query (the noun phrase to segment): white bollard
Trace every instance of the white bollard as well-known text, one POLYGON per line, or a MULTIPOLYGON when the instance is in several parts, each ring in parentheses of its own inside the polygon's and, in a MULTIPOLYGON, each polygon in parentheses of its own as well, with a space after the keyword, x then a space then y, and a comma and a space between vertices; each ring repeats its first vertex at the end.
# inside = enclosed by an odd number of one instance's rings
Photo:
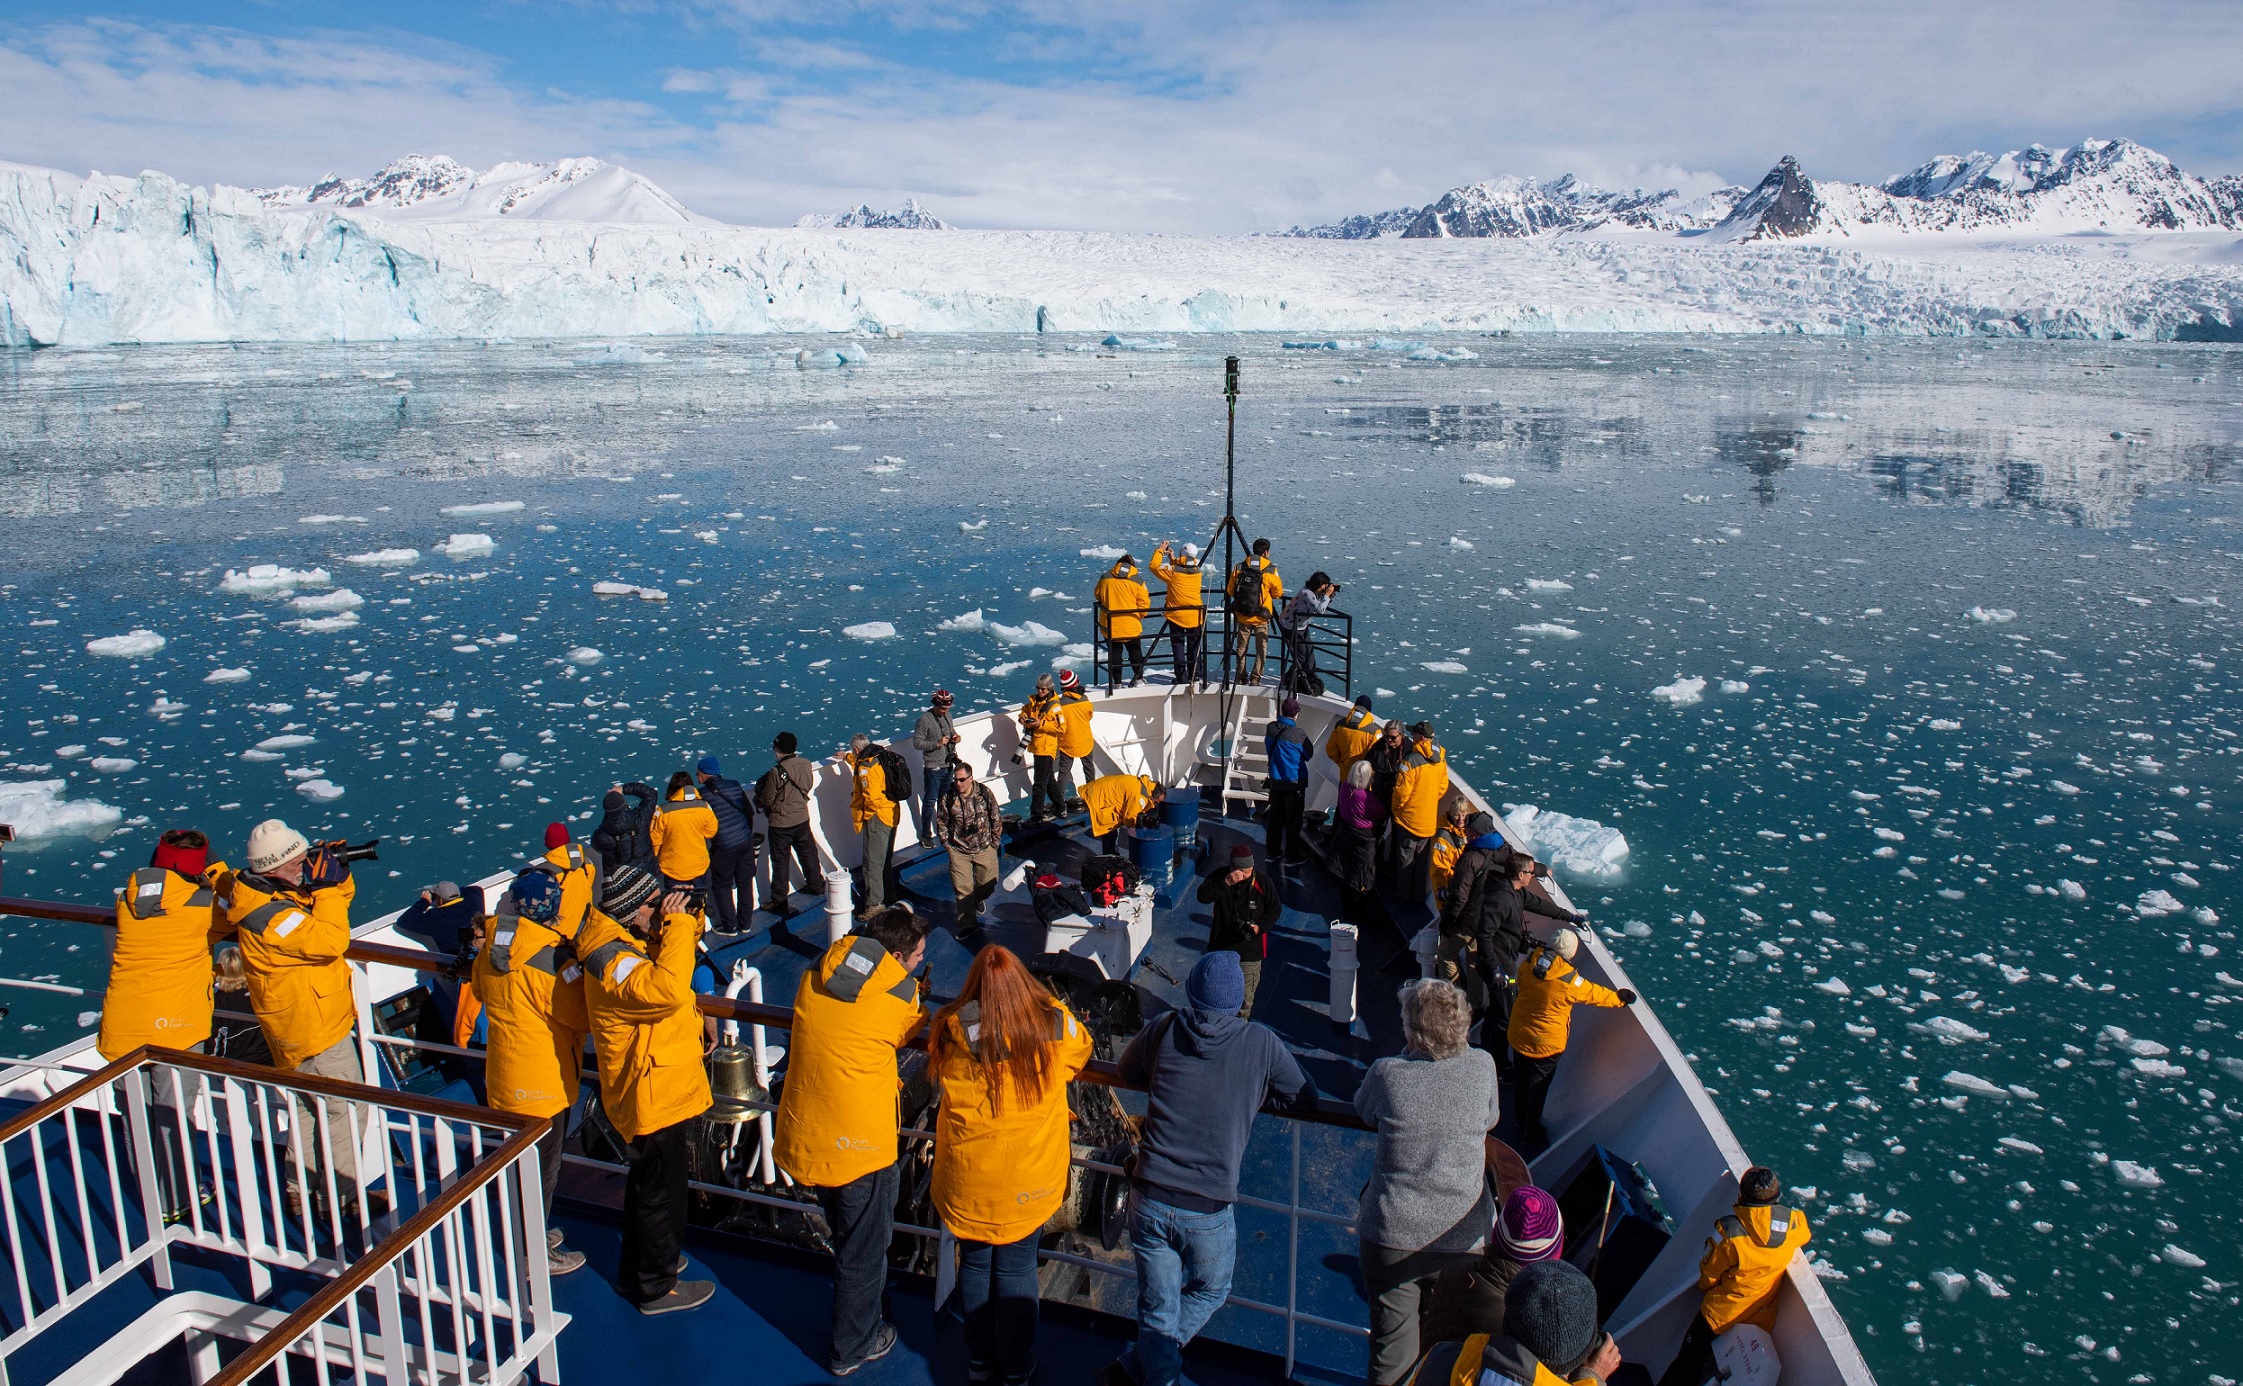
POLYGON ((827 874, 827 890, 825 906, 829 943, 838 942, 852 931, 854 921, 851 896, 852 886, 847 871, 829 867, 827 874))
POLYGON ((1356 994, 1359 963, 1357 925, 1335 921, 1330 924, 1329 939, 1330 1018, 1334 1027, 1351 1028, 1356 1016, 1356 994))
POLYGON ((1411 946, 1420 963, 1421 979, 1430 979, 1438 976, 1439 962, 1439 938, 1437 925, 1428 923, 1413 939, 1411 946))

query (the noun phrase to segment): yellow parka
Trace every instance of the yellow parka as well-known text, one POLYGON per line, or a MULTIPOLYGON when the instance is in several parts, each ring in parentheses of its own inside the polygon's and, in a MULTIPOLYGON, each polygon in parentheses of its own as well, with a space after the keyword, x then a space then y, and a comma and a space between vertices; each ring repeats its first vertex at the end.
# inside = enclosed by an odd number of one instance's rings
POLYGON ((869 936, 853 935, 831 944, 817 965, 803 976, 794 1001, 795 1019, 785 1085, 780 1099, 774 1156, 794 1180, 815 1187, 838 1187, 893 1164, 898 1157, 900 1083, 895 1052, 924 1022, 917 985, 897 960, 869 936))
POLYGON ((1274 562, 1268 559, 1249 556, 1230 577, 1227 591, 1235 598, 1251 575, 1258 571, 1263 590, 1262 597, 1263 615, 1253 617, 1240 615, 1235 618, 1237 625, 1246 630, 1257 630, 1266 625, 1278 612, 1283 596, 1283 583, 1274 562))
POLYGON ((1086 694, 1075 691, 1060 694, 1057 710, 1058 726, 1056 741, 1057 753, 1079 761, 1088 760, 1095 746, 1091 728, 1094 707, 1086 694))
POLYGON ((1089 824, 1092 835, 1102 837, 1113 831, 1119 824, 1133 822, 1149 805, 1155 783, 1148 777, 1125 774, 1115 774, 1094 779, 1084 785, 1081 794, 1089 815, 1089 824))
POLYGON ((709 841, 718 833, 718 823, 713 810, 694 788, 684 787, 658 807, 648 827, 660 872, 672 881, 692 882, 710 871, 709 841))
POLYGON ((572 937, 582 927, 598 897, 601 878, 600 860, 581 843, 570 842, 548 850, 542 859, 552 866, 562 889, 562 902, 555 923, 566 935, 572 937))
POLYGON ((1346 772, 1353 761, 1366 754, 1382 734, 1382 727, 1377 718, 1365 709, 1352 708, 1335 725, 1326 740, 1325 751, 1344 783, 1346 772))
POLYGON ((1781 1205, 1737 1205, 1730 1216, 1722 1217, 1701 1261, 1698 1285, 1705 1291, 1700 1310, 1709 1328, 1719 1334, 1741 1321, 1774 1333, 1777 1288, 1795 1253, 1812 1239, 1804 1214, 1781 1205))
POLYGON ((1031 756, 1053 756, 1058 754, 1058 719, 1056 715, 1060 695, 1054 692, 1033 694, 1024 705, 1018 719, 1028 740, 1028 751, 1031 756))
POLYGON ((1397 827, 1415 837, 1432 838, 1440 828, 1440 806, 1449 789, 1449 778, 1444 751, 1428 739, 1420 739, 1404 758, 1391 795, 1390 810, 1397 827))
POLYGON ((1204 625, 1203 569, 1198 561, 1173 557, 1165 546, 1155 551, 1150 563, 1153 573, 1165 582, 1164 615, 1169 625, 1182 629, 1195 629, 1204 625))
POLYGON ((1040 1228, 1060 1206, 1067 1188, 1072 1147, 1067 1084, 1086 1064, 1092 1052, 1091 1036, 1062 1003, 1052 999, 1052 1048, 1044 1091, 1035 1105, 1025 1107, 1009 1089, 993 1104, 984 1067, 961 1015, 952 1014, 938 1077, 941 1093, 930 1195, 938 1216, 956 1237, 996 1244, 1015 1242, 1040 1228))
POLYGON ((702 1114, 712 1101, 703 1061, 703 1028, 691 984, 701 920, 688 913, 663 915, 655 954, 651 958, 634 935, 604 913, 594 909, 576 943, 583 968, 585 1009, 597 1052, 602 1104, 611 1122, 623 1137, 632 1140, 702 1114))
POLYGON ((1587 980, 1547 945, 1532 944, 1520 960, 1517 992, 1509 1022, 1508 1039, 1513 1050, 1529 1058, 1546 1058, 1562 1053, 1569 1043, 1571 1010, 1576 1004, 1615 1009, 1623 1004, 1616 992, 1587 980))
POLYGON ((1467 844, 1461 833, 1452 825, 1444 825, 1435 836, 1430 852, 1429 880, 1432 891, 1437 895, 1445 891, 1453 877, 1457 861, 1467 844))
POLYGON ((356 1016, 352 972, 345 958, 350 942, 349 907, 356 893, 353 879, 336 885, 313 890, 238 871, 220 879, 219 903, 238 938, 250 1000, 277 1068, 290 1070, 330 1048, 352 1031, 356 1016))
POLYGON ((223 921, 208 881, 225 873, 222 863, 196 878, 153 865, 134 872, 117 902, 115 938, 96 1049, 105 1060, 114 1061, 144 1044, 189 1050, 211 1037, 213 1001, 212 930, 223 921))
POLYGON ((1139 577, 1135 565, 1125 560, 1117 560, 1107 575, 1098 582, 1095 593, 1099 627, 1102 633, 1113 639, 1132 639, 1142 635, 1143 619, 1150 606, 1148 589, 1139 577))
POLYGON ((844 757, 853 768, 851 807, 854 826, 861 832, 869 821, 877 819, 892 828, 898 820, 898 804, 888 797, 885 770, 874 753, 875 748, 869 745, 864 751, 844 757))
POLYGON ((489 1019, 486 1076, 488 1105, 500 1111, 547 1118, 567 1111, 576 1098, 584 1037, 591 1029, 581 964, 577 963, 572 941, 580 926, 569 915, 565 886, 561 914, 550 924, 534 922, 505 911, 493 920, 489 936, 476 958, 469 986, 489 1019))

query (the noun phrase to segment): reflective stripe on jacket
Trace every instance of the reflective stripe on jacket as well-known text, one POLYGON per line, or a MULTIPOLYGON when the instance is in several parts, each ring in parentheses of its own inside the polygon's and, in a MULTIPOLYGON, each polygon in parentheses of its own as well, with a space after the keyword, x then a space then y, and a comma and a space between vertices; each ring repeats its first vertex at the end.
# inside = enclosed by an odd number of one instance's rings
POLYGON ((658 871, 673 881, 690 882, 707 874, 710 868, 709 840, 718 832, 717 816, 696 790, 686 787, 658 807, 649 826, 649 838, 655 850, 658 871))
POLYGON ((896 1050, 924 1021, 916 984, 892 955, 866 936, 853 935, 831 944, 817 965, 803 976, 794 1001, 794 1029, 778 1116, 774 1157, 793 1179, 815 1187, 839 1187, 897 1161, 900 1090, 896 1050))
POLYGON ((350 942, 349 906, 356 892, 353 879, 312 892, 246 872, 222 878, 219 892, 227 921, 237 931, 251 1003, 277 1067, 290 1071, 350 1034, 356 1018, 352 971, 345 958, 350 942))
POLYGON ((1044 1091, 1034 1106, 1025 1106, 1009 1091, 993 1104, 982 1063, 974 1056, 959 1016, 953 1015, 937 1078, 942 1086, 930 1193, 938 1216, 956 1237, 1004 1245, 1035 1232, 1055 1213, 1066 1193, 1072 1149, 1067 1084, 1086 1065, 1093 1047, 1089 1033, 1061 1003, 1053 999, 1054 1026, 1044 1091))
POLYGON ((1701 1311, 1709 1328, 1717 1334, 1742 1321, 1774 1333, 1777 1289, 1795 1253, 1812 1238, 1808 1223, 1800 1211, 1779 1205, 1759 1206, 1738 1204, 1730 1215, 1720 1219, 1700 1264, 1699 1286, 1705 1291, 1701 1311))
POLYGON ((1149 591, 1138 577, 1138 568, 1124 561, 1117 561, 1106 576, 1097 583, 1094 591, 1100 631, 1113 639, 1131 639, 1141 636, 1144 616, 1150 607, 1149 591))
POLYGON ((135 871, 117 902, 115 942, 102 1009, 97 1051, 110 1062, 145 1044, 189 1050, 211 1037, 213 1002, 212 930, 217 919, 213 892, 204 880, 154 866, 135 871))
POLYGON ((1623 1004, 1616 992, 1587 980, 1547 945, 1531 945, 1519 962, 1518 990, 1510 1018, 1508 1037, 1512 1049, 1529 1058, 1546 1058, 1562 1053, 1569 1043, 1571 1010, 1576 1004, 1615 1009, 1623 1004))
POLYGON ((1060 694, 1056 714, 1057 718, 1056 749, 1058 754, 1080 761, 1088 760, 1095 746, 1092 730, 1093 707, 1089 697, 1079 691, 1060 694))
POLYGON ((1198 562, 1173 558, 1165 549, 1155 553, 1151 561, 1153 573, 1166 583, 1164 614, 1168 624, 1181 629, 1195 629, 1204 625, 1203 570, 1198 562))
MULTIPOLYGON (((568 940, 577 928, 563 929, 503 913, 492 921, 491 932, 475 961, 470 984, 488 1019, 486 1082, 489 1106, 501 1111, 548 1118, 567 1111, 576 1098, 583 1040, 590 1027, 581 967, 568 940)), ((555 926, 567 919, 566 902, 555 926)))
POLYGON ((1440 827, 1439 807, 1450 785, 1444 751, 1429 740, 1420 739, 1403 759, 1394 784, 1390 806, 1396 826, 1414 837, 1427 838, 1433 837, 1440 827))
POLYGON ((702 1114, 712 1103, 703 1060, 703 1029, 691 984, 701 920, 681 912, 662 917, 656 954, 651 958, 633 934, 596 909, 576 941, 584 972, 585 1009, 597 1053, 603 1107, 618 1133, 631 1140, 702 1114))

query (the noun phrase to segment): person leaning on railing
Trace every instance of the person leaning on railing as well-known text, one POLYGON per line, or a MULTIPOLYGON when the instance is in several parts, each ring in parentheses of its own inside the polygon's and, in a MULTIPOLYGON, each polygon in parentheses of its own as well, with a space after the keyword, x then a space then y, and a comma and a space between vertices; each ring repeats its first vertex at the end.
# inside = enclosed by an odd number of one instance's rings
MULTIPOLYGON (((200 831, 175 829, 161 834, 147 867, 135 871, 118 897, 108 977, 96 1047, 104 1061, 113 1062, 143 1045, 203 1051, 213 1031, 212 931, 222 921, 209 880, 225 872, 224 864, 208 864, 208 840, 200 831)), ((179 1149, 179 1114, 172 1102, 171 1084, 148 1074, 153 1155, 164 1219, 169 1223, 185 1216, 190 1195, 179 1149)))
MULTIPOLYGON (((1586 980, 1571 964, 1580 947, 1580 936, 1571 928, 1560 928, 1547 945, 1537 941, 1518 959, 1517 994, 1509 1021, 1508 1040, 1516 1058, 1514 1070, 1517 1118, 1523 1141, 1538 1150, 1549 1142, 1543 1116, 1550 1086, 1569 1039, 1572 1008, 1577 1005, 1605 1008, 1632 1006, 1638 997, 1632 989, 1609 989, 1586 980)), ((1523 871, 1531 880, 1531 859, 1523 871)), ((1514 877, 1515 888, 1524 888, 1514 877)))
MULTIPOLYGON (((256 825, 247 841, 246 869, 219 878, 218 895, 227 923, 238 935, 250 997, 276 1067, 362 1084, 365 1078, 352 1034, 356 1019, 352 971, 345 957, 351 943, 349 909, 356 887, 342 854, 312 845, 284 822, 275 818, 256 825)), ((352 1103, 333 1097, 322 1099, 330 1125, 325 1144, 344 1207, 356 1208, 358 1180, 358 1144, 352 1103)), ((308 1174, 322 1166, 322 1142, 306 1138, 297 1147, 308 1174)), ((387 1206, 387 1194, 377 1190, 369 1194, 369 1212, 387 1206)), ((314 1187, 314 1203, 325 1199, 325 1188, 314 1187)))
POLYGON ((1391 856, 1395 891, 1406 900, 1422 900, 1430 888, 1430 850, 1439 828, 1439 808, 1449 790, 1449 777, 1445 751, 1435 743, 1432 723, 1422 720, 1410 727, 1410 749, 1400 762, 1389 803, 1393 827, 1391 856))
POLYGON ((815 1191, 837 1260, 828 1365, 834 1375, 847 1375, 893 1350, 898 1332, 885 1318, 883 1293, 898 1190, 899 1087, 896 1049, 918 1031, 926 1018, 914 974, 924 959, 928 925, 905 906, 895 906, 859 923, 856 932, 834 943, 804 976, 797 990, 786 1075, 779 1104, 774 1158, 789 1177, 815 1191))
POLYGON ((1320 694, 1324 689, 1317 669, 1311 622, 1328 613, 1340 587, 1325 572, 1317 571, 1286 602, 1277 619, 1288 663, 1287 680, 1289 689, 1320 694))
POLYGON ((579 1064, 584 1038, 591 1028, 575 943, 589 915, 589 905, 569 899, 564 873, 541 861, 524 868, 516 877, 473 965, 470 984, 488 1019, 486 1080, 487 1104, 498 1111, 549 1119, 548 1129, 537 1143, 548 1233, 549 1274, 566 1275, 585 1265, 585 1254, 562 1246, 550 1221, 561 1165, 568 1118, 579 1088, 579 1064))
POLYGON ((1675 1359, 1661 1379, 1661 1386, 1699 1386, 1715 1374, 1714 1339, 1741 1324, 1773 1334, 1776 1322, 1776 1296, 1791 1261, 1812 1237, 1804 1213, 1779 1203, 1783 1188, 1773 1168, 1755 1165, 1739 1179, 1739 1198, 1729 1214, 1717 1219, 1715 1235, 1707 1240, 1697 1284, 1703 1292, 1700 1310, 1693 1318, 1675 1359))
POLYGON ((666 786, 664 801, 657 808, 647 830, 655 852, 655 863, 670 890, 705 889, 711 866, 710 842, 719 832, 719 819, 699 791, 692 772, 680 770, 672 774, 666 786))
POLYGON ((1126 654, 1132 673, 1131 688, 1142 683, 1145 666, 1141 635, 1144 619, 1150 608, 1149 594, 1132 555, 1123 554, 1096 585, 1094 597, 1099 631, 1106 641, 1108 694, 1120 687, 1121 668, 1126 654))
POLYGON ((936 1014, 930 1031, 934 1074, 942 1088, 931 1182, 931 1205, 959 1245, 959 1289, 968 1355, 968 1381, 1023 1386, 1035 1376, 1039 1297, 1037 1244, 1041 1228, 1059 1208, 1068 1188, 1072 1150, 1067 1085, 1092 1056, 1092 1038, 1075 1016, 1006 948, 992 944, 978 952, 957 998, 936 1014))
POLYGON ((1150 561, 1151 571, 1166 584, 1163 613, 1169 634, 1174 684, 1206 681, 1205 639, 1206 625, 1203 590, 1204 577, 1198 545, 1185 542, 1178 551, 1165 539, 1155 548, 1150 561))
POLYGON ((693 1120, 712 1106, 711 1092, 703 1062, 703 1029, 691 983, 702 920, 687 911, 689 893, 675 890, 657 900, 661 881, 651 872, 626 866, 608 876, 600 903, 577 936, 576 947, 585 975, 585 1007, 597 1054, 603 1111, 626 1144, 627 1166, 617 1290, 647 1316, 694 1309, 714 1296, 712 1281, 680 1281, 689 1190, 688 1154, 693 1120))

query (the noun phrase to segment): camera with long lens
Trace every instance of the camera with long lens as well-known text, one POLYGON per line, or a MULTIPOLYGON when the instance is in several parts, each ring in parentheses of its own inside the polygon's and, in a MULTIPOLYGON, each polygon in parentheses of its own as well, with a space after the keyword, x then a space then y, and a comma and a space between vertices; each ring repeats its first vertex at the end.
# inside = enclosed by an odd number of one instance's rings
POLYGON ((340 838, 316 844, 307 856, 304 874, 305 884, 316 887, 339 884, 348 878, 350 864, 357 861, 378 860, 378 849, 381 839, 377 838, 354 845, 340 838))

